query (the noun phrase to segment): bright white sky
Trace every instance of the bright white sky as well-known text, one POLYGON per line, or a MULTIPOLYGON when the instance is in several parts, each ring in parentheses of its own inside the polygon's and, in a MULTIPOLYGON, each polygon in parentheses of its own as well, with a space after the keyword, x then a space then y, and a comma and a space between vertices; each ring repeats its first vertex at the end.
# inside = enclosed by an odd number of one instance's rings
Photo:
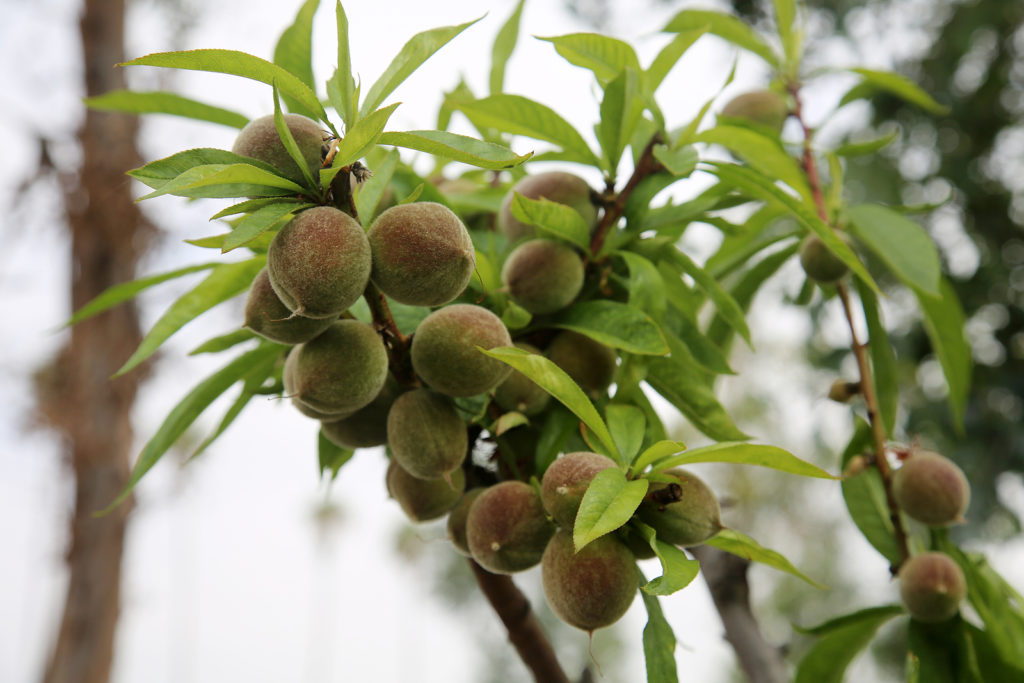
MULTIPOLYGON (((436 594, 435 570, 448 552, 439 525, 417 527, 416 557, 396 554, 396 538, 406 521, 383 490, 384 458, 377 452, 361 452, 344 470, 329 496, 341 515, 318 529, 314 514, 326 494, 316 480, 315 423, 272 401, 257 401, 202 459, 181 470, 169 455, 141 483, 128 546, 114 683, 401 681, 474 683, 485 652, 506 647, 504 632, 479 599, 475 607, 455 612, 436 594)), ((57 328, 67 315, 66 254, 58 206, 39 189, 1 227, 5 250, 0 257, 0 318, 19 323, 4 325, 0 391, 8 408, 0 417, 0 530, 10 559, 0 565, 0 680, 17 683, 38 680, 63 599, 62 552, 71 487, 61 466, 55 436, 24 430, 32 402, 27 370, 43 363, 62 342, 57 328)), ((80 117, 76 2, 72 0, 5 0, 0 55, 10 65, 0 118, 10 137, 0 178, 5 197, 34 164, 36 132, 63 141, 55 150, 66 159, 77 154, 68 141, 80 117)), ((431 127, 442 95, 463 74, 477 93, 485 92, 492 38, 513 8, 513 1, 348 2, 353 65, 367 87, 407 39, 418 31, 488 15, 453 41, 387 100, 403 102, 388 127, 394 130, 431 127)), ((563 12, 561 3, 533 1, 525 10, 520 44, 507 69, 506 88, 554 106, 585 132, 597 118, 597 100, 588 74, 560 61, 550 44, 528 37, 590 30, 563 12)), ((299 2, 222 0, 205 5, 185 45, 171 45, 165 15, 145 1, 131 14, 129 56, 176 48, 227 47, 270 58, 274 42, 299 2)), ((215 310, 171 339, 135 410, 140 445, 184 392, 226 358, 184 358, 203 339, 238 326, 241 304, 215 310)), ((732 658, 701 582, 663 602, 681 645, 677 658, 688 681, 724 680, 732 658)), ((718 89, 732 65, 733 51, 706 38, 687 57, 661 90, 661 104, 675 123, 686 121, 718 89)), ((181 241, 218 231, 206 219, 221 206, 211 199, 190 204, 168 196, 144 204, 168 235, 141 267, 145 273, 162 271, 209 257, 181 241)), ((137 69, 129 73, 136 88, 166 87, 255 116, 272 111, 269 87, 221 75, 137 69)), ((197 146, 231 147, 232 129, 153 116, 143 126, 142 151, 147 160, 197 146)), ((670 14, 653 3, 649 11, 620 10, 613 25, 618 35, 636 43, 645 65, 667 39, 654 34, 670 14)), ((791 448, 808 443, 808 419, 841 422, 842 413, 791 390, 782 417, 795 425, 791 448)), ((328 78, 335 64, 333 4, 326 1, 316 18, 315 68, 318 79, 328 78)), ((642 676, 640 634, 645 614, 638 599, 619 630, 629 654, 622 667, 632 681, 642 676)), ((763 350, 784 346, 806 330, 783 330, 777 319, 753 316, 763 350)), ((143 297, 145 323, 151 323, 187 284, 176 282, 143 297)), ((764 74, 756 60, 744 58, 732 93, 763 83, 764 74)), ((563 631, 566 662, 582 661, 588 647, 584 634, 563 631)), ((884 576, 884 565, 854 540, 851 551, 869 572, 884 576)), ((866 588, 865 605, 895 598, 892 587, 876 582, 866 588)), ((518 581, 539 605, 539 570, 531 570, 518 581)), ((839 509, 835 487, 810 483, 807 490, 839 509)), ((202 425, 209 429, 227 404, 216 403, 202 425)), ((512 659, 507 680, 524 680, 520 663, 512 659)), ((602 664, 600 633, 593 649, 602 664)), ((839 448, 842 434, 826 445, 839 448)), ((605 680, 618 680, 613 666, 605 680)))

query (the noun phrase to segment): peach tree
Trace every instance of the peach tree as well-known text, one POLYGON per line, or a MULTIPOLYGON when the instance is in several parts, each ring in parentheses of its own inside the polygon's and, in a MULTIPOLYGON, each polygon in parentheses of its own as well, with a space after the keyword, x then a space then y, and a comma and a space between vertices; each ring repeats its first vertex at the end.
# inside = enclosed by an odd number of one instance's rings
MULTIPOLYGON (((880 304, 879 272, 913 293, 948 385, 952 420, 961 421, 971 369, 962 316, 930 236, 899 207, 845 202, 844 160, 880 151, 892 137, 822 147, 803 111, 805 73, 796 2, 775 0, 775 36, 760 35, 731 15, 705 10, 681 10, 663 29, 669 41, 646 66, 627 42, 591 32, 547 37, 557 54, 593 78, 599 115, 585 136, 551 106, 503 89, 505 66, 518 38, 522 1, 494 40, 488 95, 479 97, 463 82, 447 93, 433 130, 389 130, 392 94, 423 62, 475 22, 423 31, 410 39, 377 80, 364 89, 352 68, 346 12, 336 3, 337 67, 325 85, 313 79, 311 36, 318 0, 306 0, 275 46, 273 62, 232 50, 210 49, 151 54, 124 64, 217 72, 267 84, 267 113, 257 118, 169 92, 114 91, 88 101, 93 108, 178 115, 239 129, 231 149, 188 149, 127 172, 151 190, 141 198, 234 199, 213 215, 226 230, 190 243, 229 256, 115 286, 77 312, 73 323, 122 302, 152 286, 201 271, 207 275, 159 318, 119 373, 138 367, 179 329, 219 303, 246 295, 244 322, 195 350, 233 356, 187 393, 144 447, 117 505, 217 398, 236 387, 238 396, 197 452, 205 450, 257 396, 280 396, 319 425, 318 454, 321 475, 333 479, 357 450, 385 446, 388 492, 414 523, 445 518, 454 550, 468 557, 479 584, 510 631, 510 638, 537 681, 569 680, 508 575, 539 565, 549 606, 566 623, 589 632, 614 624, 640 595, 649 616, 642 635, 648 682, 677 681, 675 639, 659 603, 689 585, 702 570, 691 549, 707 545, 806 579, 809 599, 822 588, 781 555, 721 521, 717 493, 687 468, 703 462, 772 468, 795 476, 835 480, 857 529, 888 562, 902 600, 863 608, 806 630, 817 641, 792 668, 797 681, 837 680, 884 623, 904 618, 909 681, 1019 681, 1024 675, 1024 612, 1021 598, 980 556, 960 549, 947 531, 967 509, 970 485, 952 459, 894 441, 899 384, 880 304), (807 276, 798 304, 819 295, 845 315, 859 379, 835 384, 831 398, 850 403, 853 438, 830 472, 742 432, 714 393, 717 377, 731 373, 730 348, 737 339, 752 345, 746 314, 763 283, 794 258, 807 276), (773 74, 770 84, 718 106, 712 97, 689 122, 670 128, 658 87, 690 47, 708 33, 762 58, 773 74), (656 393, 711 444, 693 448, 671 438, 651 399, 656 393), (680 237, 695 222, 721 230, 721 244, 702 264, 680 246, 680 237), (424 174, 400 150, 429 155, 434 168, 424 174), (636 560, 658 558, 660 575, 645 577, 636 560), (456 113, 475 134, 450 132, 456 113), (572 169, 604 180, 594 188, 572 169), (708 178, 699 191, 682 179, 708 178)), ((941 107, 916 85, 897 74, 854 68, 858 80, 839 107, 883 89, 940 115, 941 107)))

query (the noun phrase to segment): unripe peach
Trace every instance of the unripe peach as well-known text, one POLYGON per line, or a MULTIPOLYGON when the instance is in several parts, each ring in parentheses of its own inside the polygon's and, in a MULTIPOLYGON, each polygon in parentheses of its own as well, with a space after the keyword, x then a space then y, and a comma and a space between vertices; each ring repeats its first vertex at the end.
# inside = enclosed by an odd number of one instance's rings
POLYGON ((291 398, 292 405, 302 414, 313 419, 324 421, 332 421, 341 419, 353 413, 345 410, 330 412, 318 411, 306 405, 296 398, 296 391, 294 378, 296 362, 299 357, 294 348, 286 358, 283 370, 283 376, 284 396, 291 398))
POLYGON ((511 367, 478 351, 477 347, 491 349, 512 344, 508 330, 499 318, 486 308, 469 304, 455 304, 436 310, 425 318, 416 329, 411 346, 411 359, 414 370, 429 386, 442 393, 455 397, 471 396, 489 391, 494 388, 511 373, 511 367))
POLYGON ((959 607, 967 592, 965 576, 959 566, 949 555, 939 552, 927 552, 909 558, 900 569, 898 574, 901 597, 905 607, 913 618, 923 622, 936 623, 946 621, 958 613, 959 607))
POLYGON ((371 247, 373 264, 371 277, 375 284, 388 296, 402 303, 423 306, 438 306, 449 302, 462 293, 472 276, 475 266, 475 250, 465 225, 452 211, 443 205, 431 202, 418 202, 395 206, 381 213, 370 228, 368 238, 371 247))
POLYGON ((577 332, 566 330, 556 335, 546 350, 547 357, 564 371, 588 394, 593 398, 600 396, 611 384, 615 376, 617 356, 613 349, 577 332))
MULTIPOLYGON (((543 411, 549 403, 550 395, 533 381, 517 370, 513 369, 512 373, 494 390, 494 400, 503 409, 509 411, 516 411, 528 416, 537 414, 543 411)), ((525 343, 515 343, 515 347, 537 354, 541 353, 537 348, 525 343)))
POLYGON ((789 113, 789 107, 784 97, 775 91, 764 89, 738 95, 725 105, 720 114, 721 119, 738 119, 755 123, 780 132, 789 113))
POLYGON ((493 573, 506 574, 525 570, 539 563, 555 527, 548 518, 537 492, 531 485, 520 481, 509 480, 493 485, 483 492, 475 501, 469 511, 466 526, 467 544, 474 559, 483 567, 493 573))
POLYGON ((557 459, 547 468, 542 479, 542 499, 544 506, 558 524, 567 529, 572 529, 582 499, 591 482, 599 471, 617 467, 616 463, 606 456, 590 452, 571 452, 557 459))
POLYGON ((808 234, 801 243, 799 251, 800 262, 808 278, 817 282, 827 284, 836 282, 848 272, 848 266, 837 256, 814 234, 808 234))
POLYGON ((387 440, 395 460, 413 476, 425 479, 441 477, 459 468, 467 455, 468 441, 466 426, 450 399, 428 389, 420 388, 404 393, 395 400, 387 416, 387 440))
MULTIPOLYGON (((287 151, 276 129, 273 115, 267 115, 251 121, 241 130, 231 150, 237 154, 260 160, 273 166, 290 179, 302 183, 304 179, 302 172, 287 151)), ((325 135, 319 124, 308 117, 296 114, 284 114, 285 122, 314 178, 321 165, 322 151, 325 135)))
POLYGON ((547 314, 563 309, 573 302, 582 288, 584 280, 584 270, 582 261, 574 249, 565 243, 550 239, 534 239, 520 244, 510 253, 503 266, 501 276, 511 298, 524 309, 534 314, 547 314))
POLYGON ((387 417, 391 407, 397 397, 402 393, 403 389, 393 377, 388 375, 384 385, 376 397, 367 405, 348 416, 341 419, 323 421, 321 427, 323 433, 332 442, 341 448, 356 449, 384 445, 387 441, 387 417))
POLYGON ((395 462, 391 460, 386 475, 386 484, 389 495, 398 502, 409 519, 415 522, 427 521, 441 517, 455 506, 462 496, 465 486, 465 476, 461 469, 454 471, 449 478, 421 479, 411 475, 395 462))
POLYGON ((505 197, 498 215, 498 228, 511 243, 535 235, 535 228, 531 225, 522 223, 512 216, 511 204, 515 191, 527 198, 537 200, 542 198, 570 206, 580 213, 588 227, 595 225, 597 213, 596 209, 590 198, 591 191, 589 185, 581 178, 570 173, 559 171, 552 171, 524 177, 516 183, 505 197))
POLYGON ((635 513, 638 519, 655 529, 659 539, 681 547, 697 545, 717 534, 723 527, 720 518, 719 502, 713 492, 702 480, 680 467, 663 472, 679 481, 669 484, 652 481, 645 498, 635 513))
POLYGON ((449 514, 447 522, 447 531, 449 539, 459 553, 468 557, 472 555, 468 546, 466 526, 469 511, 478 496, 485 491, 486 487, 476 487, 465 492, 458 503, 449 514))
POLYGON ((264 338, 275 342, 294 345, 308 341, 315 337, 336 320, 337 316, 319 319, 296 316, 283 304, 271 286, 267 270, 266 267, 259 272, 251 285, 246 302, 244 326, 264 338))
POLYGON ((369 280, 371 265, 370 247, 362 228, 353 218, 338 209, 322 206, 301 212, 278 232, 271 241, 267 256, 267 268, 272 287, 285 306, 298 315, 313 318, 326 318, 335 317, 350 307, 362 294, 369 280))
POLYGON ((624 615, 636 595, 638 583, 634 557, 627 547, 612 534, 602 536, 586 545, 577 553, 574 547, 571 531, 559 530, 550 540, 542 558, 542 583, 548 603, 557 616, 570 625, 589 632, 612 624, 624 615))
POLYGON ((910 517, 930 526, 944 526, 962 521, 970 500, 970 486, 964 473, 953 461, 937 453, 929 451, 918 451, 911 454, 893 476, 893 493, 899 507, 910 517))

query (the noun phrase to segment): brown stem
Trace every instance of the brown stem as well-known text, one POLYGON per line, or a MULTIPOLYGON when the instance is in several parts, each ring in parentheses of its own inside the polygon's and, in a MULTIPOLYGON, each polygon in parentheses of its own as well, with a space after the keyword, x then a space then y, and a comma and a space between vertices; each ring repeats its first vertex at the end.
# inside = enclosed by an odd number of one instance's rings
POLYGON ((479 586, 506 628, 511 642, 522 660, 538 683, 569 683, 569 679, 561 667, 550 642, 531 609, 528 601, 509 576, 491 574, 470 558, 469 563, 479 586))
POLYGON ((390 369, 399 383, 408 386, 413 386, 417 383, 411 364, 409 352, 410 345, 409 338, 402 334, 394 320, 384 294, 379 289, 371 280, 368 284, 363 295, 371 312, 375 328, 382 337, 388 352, 390 369))
POLYGON ((645 147, 637 163, 632 175, 623 188, 611 201, 605 204, 604 213, 592 236, 589 253, 591 258, 595 258, 603 246, 608 234, 622 216, 627 202, 632 193, 642 180, 664 168, 658 160, 654 157, 653 150, 655 146, 663 141, 660 134, 655 134, 645 147))

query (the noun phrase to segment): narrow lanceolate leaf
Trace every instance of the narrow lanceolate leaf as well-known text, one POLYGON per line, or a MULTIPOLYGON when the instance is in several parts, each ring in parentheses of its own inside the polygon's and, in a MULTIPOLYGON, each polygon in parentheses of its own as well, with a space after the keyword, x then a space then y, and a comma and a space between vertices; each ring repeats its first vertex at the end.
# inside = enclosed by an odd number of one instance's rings
POLYGON ((778 141, 750 128, 739 126, 720 124, 696 134, 694 141, 721 145, 767 176, 782 181, 798 192, 803 198, 810 199, 812 195, 803 173, 795 160, 786 151, 778 141))
POLYGON ((915 290, 919 304, 924 314, 924 326, 942 366, 949 389, 948 399, 956 428, 962 431, 964 413, 970 387, 973 362, 971 350, 964 333, 965 319, 956 292, 946 278, 941 278, 938 298, 915 290))
POLYGON ((863 610, 840 618, 814 630, 823 634, 820 639, 804 657, 797 667, 794 683, 843 683, 848 666, 859 653, 866 648, 879 628, 888 621, 904 613, 902 606, 894 605, 863 610))
POLYGON ((276 131, 287 152, 299 169, 306 185, 314 193, 320 188, 313 177, 312 172, 289 127, 280 104, 279 92, 275 85, 273 89, 273 98, 274 108, 273 119, 276 131))
POLYGON ((194 318, 218 304, 246 291, 254 278, 265 262, 265 258, 257 257, 245 261, 219 265, 198 285, 175 301, 147 333, 136 350, 115 376, 121 375, 134 368, 150 356, 171 336, 194 318))
POLYGON ((655 530, 648 525, 638 522, 634 522, 635 529, 650 546, 661 563, 663 572, 662 576, 656 577, 642 586, 642 592, 655 596, 663 596, 670 595, 687 586, 696 578, 700 571, 700 566, 698 561, 688 557, 684 551, 677 547, 657 539, 655 530))
POLYGON ((629 69, 638 74, 641 70, 638 58, 633 48, 625 41, 594 33, 576 33, 553 37, 539 37, 539 39, 552 43, 559 54, 572 64, 592 71, 601 84, 607 84, 625 69, 629 69))
POLYGON ((248 123, 248 118, 237 112, 203 103, 174 93, 159 91, 140 91, 116 90, 97 96, 84 99, 84 103, 90 108, 106 111, 115 111, 136 114, 156 113, 177 116, 224 125, 240 129, 248 123))
POLYGON ((750 437, 738 429, 724 408, 715 397, 711 389, 693 369, 680 363, 673 357, 667 358, 654 358, 649 361, 649 371, 646 379, 647 383, 681 412, 695 428, 713 439, 720 441, 729 441, 742 440, 750 437))
POLYGON ((337 50, 338 59, 337 67, 327 85, 327 91, 329 100, 347 127, 353 125, 357 117, 358 97, 352 72, 351 58, 349 45, 348 24, 347 16, 339 0, 336 4, 337 50))
POLYGON ((897 128, 882 136, 874 139, 848 142, 841 145, 836 148, 833 153, 841 157, 854 157, 874 154, 889 145, 899 137, 899 129, 897 128))
POLYGON ((860 242, 869 248, 888 266, 892 273, 908 285, 933 296, 938 296, 941 267, 938 251, 932 239, 921 226, 902 215, 883 206, 864 204, 851 207, 846 212, 851 222, 850 229, 860 242))
POLYGON ((780 39, 782 43, 787 65, 794 74, 799 67, 799 61, 801 50, 801 32, 796 20, 797 9, 795 0, 774 0, 775 19, 780 39))
POLYGON ((378 79, 370 88, 360 109, 360 115, 364 116, 378 108, 387 96, 438 50, 464 30, 479 20, 478 19, 460 25, 436 28, 416 34, 407 42, 378 79))
POLYGON ((283 177, 270 165, 255 159, 236 154, 230 151, 213 148, 197 148, 176 153, 168 157, 150 162, 142 167, 126 173, 151 188, 157 189, 186 172, 200 166, 215 165, 249 164, 268 172, 283 177))
MULTIPOLYGON (((275 47, 273 60, 275 64, 298 77, 302 82, 315 92, 315 84, 312 65, 312 30, 313 18, 319 5, 319 0, 306 0, 301 6, 293 22, 281 35, 275 47)), ((285 94, 284 98, 289 111, 315 119, 317 118, 317 112, 308 108, 292 96, 285 94)))
POLYGON ((576 245, 585 250, 589 249, 590 235, 585 221, 579 212, 572 207, 543 198, 539 199, 530 199, 515 191, 510 207, 513 216, 520 221, 538 228, 543 232, 576 245))
POLYGON ((642 410, 634 405, 619 403, 612 403, 605 408, 606 421, 609 429, 623 459, 622 465, 628 464, 639 451, 644 439, 646 428, 646 419, 642 410))
POLYGON ((949 108, 938 103, 927 93, 911 80, 900 74, 863 68, 851 68, 849 70, 862 76, 865 83, 876 89, 887 91, 933 114, 942 115, 949 113, 949 108))
POLYGON ((866 321, 869 338, 868 347, 872 365, 875 388, 879 409, 887 434, 892 434, 895 426, 898 406, 898 373, 895 353, 881 318, 881 313, 878 300, 874 292, 858 280, 856 283, 866 321))
POLYGON ((752 29, 737 17, 719 12, 704 10, 684 10, 675 15, 662 31, 669 32, 681 32, 705 28, 709 32, 718 36, 737 46, 762 58, 770 65, 777 68, 780 66, 778 57, 769 45, 752 29))
POLYGON ((576 331, 610 347, 641 355, 663 355, 669 353, 669 348, 656 323, 648 316, 634 307, 615 301, 601 299, 587 301, 575 304, 559 313, 549 324, 554 327, 576 331))
MULTIPOLYGON (((788 259, 796 253, 799 246, 795 243, 765 257, 744 272, 737 283, 730 289, 730 293, 744 311, 748 310, 757 291, 769 278, 777 272, 788 259)), ((713 319, 707 330, 707 337, 726 352, 730 347, 733 334, 733 330, 719 314, 713 319)))
POLYGON ((661 471, 680 466, 698 463, 717 462, 751 465, 769 468, 796 475, 828 479, 838 478, 778 447, 740 442, 723 442, 694 449, 658 462, 654 463, 654 471, 661 471))
POLYGON ((707 32, 708 26, 680 32, 661 50, 645 73, 645 88, 646 92, 653 94, 658 88, 668 74, 694 42, 707 32))
POLYGON ((75 312, 65 325, 70 326, 109 309, 133 298, 141 292, 155 285, 193 273, 214 268, 222 264, 218 262, 194 265, 159 274, 137 279, 132 281, 118 284, 107 289, 75 312))
POLYGON ((678 441, 666 440, 662 440, 653 444, 637 456, 630 468, 630 474, 635 475, 640 473, 647 467, 659 461, 678 454, 686 450, 685 444, 678 441))
POLYGON ((322 479, 328 471, 330 474, 330 481, 336 480, 341 468, 354 456, 354 450, 340 447, 335 444, 326 437, 321 429, 318 434, 318 459, 320 475, 322 479))
POLYGON ((753 346, 749 328, 746 322, 743 310, 731 295, 723 288, 719 282, 698 265, 686 254, 676 247, 666 252, 670 259, 675 264, 685 273, 694 279, 698 286, 708 294, 722 318, 730 324, 736 332, 742 336, 749 346, 753 346))
POLYGON ((332 164, 332 170, 340 168, 360 159, 366 155, 380 139, 384 128, 391 115, 400 103, 394 103, 359 119, 357 123, 346 131, 345 137, 339 142, 338 149, 332 164))
POLYGON ((221 73, 238 76, 277 86, 283 94, 293 98, 304 107, 315 114, 315 118, 331 125, 317 95, 302 80, 281 67, 261 58, 240 51, 217 49, 201 49, 195 50, 150 54, 121 64, 121 66, 152 66, 221 73))
POLYGON ((257 336, 247 328, 241 328, 231 332, 214 337, 204 342, 188 353, 189 356, 207 353, 218 353, 229 349, 255 338, 257 336))
POLYGON ((292 181, 247 163, 213 164, 193 167, 149 193, 141 197, 140 201, 168 194, 191 198, 230 198, 248 196, 280 196, 305 193, 304 188, 292 181))
POLYGON ((203 411, 232 385, 243 378, 255 367, 271 358, 281 355, 286 347, 264 342, 257 348, 242 355, 198 384, 173 408, 157 431, 143 449, 134 466, 126 486, 113 502, 101 514, 105 514, 122 502, 131 492, 137 483, 173 445, 203 411))
POLYGON ((560 368, 545 357, 514 347, 501 347, 490 351, 479 349, 482 353, 504 362, 525 375, 568 408, 594 433, 614 459, 620 459, 614 440, 600 415, 582 389, 560 368))
POLYGON ((506 65, 518 41, 521 15, 525 0, 520 0, 512 14, 499 31, 497 35, 492 49, 491 68, 489 78, 489 94, 500 94, 503 90, 506 65))
POLYGON ((601 115, 597 130, 599 140, 607 164, 606 170, 614 177, 621 155, 632 136, 643 110, 643 102, 639 95, 640 84, 638 72, 631 68, 626 68, 606 85, 600 109, 601 115))
POLYGON ((465 113, 478 128, 484 129, 490 127, 514 135, 521 135, 549 142, 558 146, 565 152, 565 159, 599 167, 599 161, 582 137, 573 126, 547 106, 518 95, 500 94, 477 100, 452 103, 455 108, 465 113))
POLYGON ((392 149, 377 166, 372 177, 360 185, 357 191, 356 198, 357 213, 364 225, 370 225, 375 215, 379 203, 390 183, 399 160, 399 154, 396 150, 392 149))
POLYGON ((852 520, 870 544, 894 566, 898 565, 901 560, 901 552, 895 538, 895 531, 891 521, 883 484, 880 476, 875 468, 869 468, 853 476, 845 478, 842 484, 842 493, 852 520))
POLYGON ((732 164, 717 162, 709 162, 713 173, 726 182, 737 186, 746 193, 763 201, 779 205, 808 230, 818 236, 826 246, 850 268, 853 273, 863 280, 876 291, 880 291, 878 286, 849 246, 837 236, 830 226, 820 219, 809 205, 801 202, 778 187, 771 180, 755 170, 732 164))
POLYGON ((672 149, 665 145, 656 145, 653 150, 654 157, 673 175, 677 177, 688 177, 696 168, 699 156, 696 150, 692 146, 688 146, 672 149))
POLYGON ((719 549, 755 562, 761 563, 799 578, 817 588, 824 588, 826 587, 811 579, 801 572, 787 559, 779 553, 763 547, 753 539, 740 532, 729 529, 724 529, 706 542, 706 543, 719 549))
POLYGON ((667 307, 667 298, 660 274, 656 266, 647 259, 633 252, 627 251, 619 251, 614 254, 623 259, 629 270, 629 304, 645 312, 657 321, 663 320, 667 307))
POLYGON ((504 146, 445 131, 423 130, 390 132, 383 133, 378 141, 379 144, 393 145, 428 153, 438 157, 449 159, 489 170, 501 170, 513 168, 530 158, 534 154, 517 155, 508 148, 504 146))
POLYGON ((577 513, 573 530, 574 547, 578 551, 590 542, 621 527, 629 521, 646 494, 649 483, 646 479, 627 480, 622 470, 611 468, 600 472, 594 477, 582 499, 577 513))
POLYGON ((289 221, 297 211, 316 206, 308 203, 302 204, 288 202, 284 203, 273 203, 249 213, 239 221, 225 239, 221 247, 222 254, 247 244, 272 228, 282 226, 289 221))
MULTIPOLYGON (((679 683, 675 656, 676 640, 673 632, 663 613, 657 596, 641 590, 640 594, 648 614, 648 620, 644 628, 642 639, 644 652, 647 683, 679 683)), ((640 580, 645 580, 642 574, 640 580)))

